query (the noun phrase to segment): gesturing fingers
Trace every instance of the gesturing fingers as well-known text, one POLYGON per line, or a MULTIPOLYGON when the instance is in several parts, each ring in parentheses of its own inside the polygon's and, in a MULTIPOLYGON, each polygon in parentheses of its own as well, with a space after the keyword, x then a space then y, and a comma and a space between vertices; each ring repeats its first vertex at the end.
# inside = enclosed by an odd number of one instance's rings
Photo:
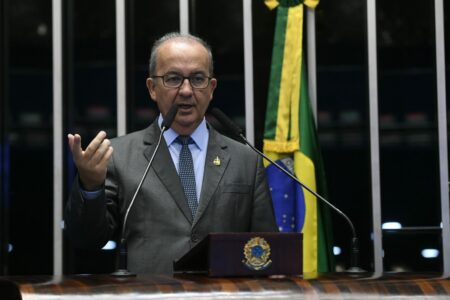
POLYGON ((90 168, 105 167, 108 161, 112 154, 112 149, 110 140, 106 138, 106 134, 104 131, 100 131, 96 136, 90 143, 84 151, 81 146, 81 137, 77 134, 73 135, 68 133, 68 139, 69 145, 73 154, 74 160, 78 168, 90 168))
POLYGON ((81 136, 77 134, 73 135, 72 134, 68 134, 68 139, 69 145, 74 157, 74 160, 77 161, 81 159, 83 155, 83 152, 81 146, 81 136))
POLYGON ((104 157, 107 156, 109 149, 112 149, 110 140, 108 139, 104 139, 98 147, 95 152, 92 156, 91 161, 95 164, 101 164, 105 159, 108 160, 109 158, 110 157, 104 157))
POLYGON ((105 153, 99 163, 102 167, 106 168, 107 165, 109 160, 112 155, 113 151, 113 147, 109 146, 108 147, 105 153))
POLYGON ((106 134, 104 131, 100 131, 94 139, 90 143, 84 151, 81 146, 81 137, 77 134, 73 135, 69 133, 68 138, 69 145, 72 151, 74 159, 83 188, 87 190, 96 190, 103 184, 106 177, 108 162, 112 155, 113 151, 110 140, 106 138, 106 134))
POLYGON ((90 143, 87 147, 85 151, 84 150, 84 155, 85 159, 91 160, 92 158, 96 153, 98 149, 102 144, 106 137, 106 133, 104 131, 100 131, 97 135, 90 143))

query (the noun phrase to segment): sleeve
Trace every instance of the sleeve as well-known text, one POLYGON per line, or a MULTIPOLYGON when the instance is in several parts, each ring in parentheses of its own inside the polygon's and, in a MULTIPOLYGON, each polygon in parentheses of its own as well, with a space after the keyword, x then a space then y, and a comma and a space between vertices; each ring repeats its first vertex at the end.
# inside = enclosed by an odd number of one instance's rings
POLYGON ((78 175, 75 180, 67 203, 65 209, 65 228, 71 241, 75 247, 82 248, 98 249, 104 246, 108 240, 117 238, 116 233, 119 226, 118 197, 117 193, 118 187, 115 179, 113 159, 111 157, 106 181, 101 190, 90 193, 87 197, 82 193, 84 192, 80 186, 78 175))

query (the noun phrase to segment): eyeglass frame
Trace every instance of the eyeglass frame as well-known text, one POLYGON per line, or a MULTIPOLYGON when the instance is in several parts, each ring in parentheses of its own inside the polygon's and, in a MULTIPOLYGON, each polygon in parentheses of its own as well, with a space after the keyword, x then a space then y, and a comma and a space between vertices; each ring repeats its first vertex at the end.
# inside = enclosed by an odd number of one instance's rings
POLYGON ((185 80, 188 79, 188 81, 192 89, 205 89, 209 86, 212 79, 215 77, 205 76, 202 74, 200 74, 206 78, 207 78, 207 83, 205 87, 200 87, 202 88, 196 87, 195 87, 192 85, 191 78, 199 74, 192 75, 188 76, 184 76, 180 74, 176 73, 166 73, 168 74, 160 75, 154 75, 149 77, 152 78, 161 78, 163 83, 164 87, 169 88, 174 88, 172 89, 179 88, 183 85, 185 80), (164 78, 169 75, 176 75, 182 77, 182 81, 181 81, 179 86, 167 86, 164 78))

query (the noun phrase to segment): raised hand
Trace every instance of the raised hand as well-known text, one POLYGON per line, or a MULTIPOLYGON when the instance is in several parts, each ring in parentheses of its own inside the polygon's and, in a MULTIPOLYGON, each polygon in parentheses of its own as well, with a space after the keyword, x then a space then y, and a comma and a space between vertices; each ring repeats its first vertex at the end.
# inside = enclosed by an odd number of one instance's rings
POLYGON ((92 191, 100 189, 104 182, 105 182, 108 162, 112 155, 113 151, 110 141, 106 138, 106 134, 104 131, 100 131, 97 135, 84 150, 81 147, 81 136, 77 134, 68 134, 68 140, 73 156, 75 164, 77 167, 79 176, 83 189, 88 191, 92 191))

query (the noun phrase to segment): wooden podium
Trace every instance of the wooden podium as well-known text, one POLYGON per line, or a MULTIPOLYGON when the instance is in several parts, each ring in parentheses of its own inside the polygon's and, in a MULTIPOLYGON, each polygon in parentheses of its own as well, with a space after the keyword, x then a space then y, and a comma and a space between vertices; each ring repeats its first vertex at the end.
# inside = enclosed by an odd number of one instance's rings
POLYGON ((302 235, 299 233, 211 233, 204 239, 176 262, 174 262, 174 273, 185 273, 206 274, 212 277, 249 276, 290 275, 302 275, 302 235))

